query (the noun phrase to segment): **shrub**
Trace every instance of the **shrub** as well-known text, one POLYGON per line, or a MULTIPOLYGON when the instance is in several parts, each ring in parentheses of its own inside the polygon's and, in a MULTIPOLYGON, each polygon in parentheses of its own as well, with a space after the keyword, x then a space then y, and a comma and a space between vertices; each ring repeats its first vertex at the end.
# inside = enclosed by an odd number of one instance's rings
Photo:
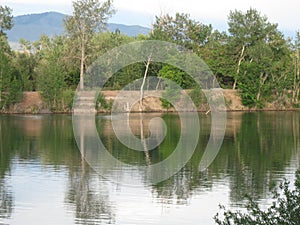
POLYGON ((235 212, 228 210, 226 211, 225 206, 220 206, 220 209, 224 211, 222 216, 218 212, 214 218, 215 222, 220 225, 231 225, 235 224, 240 225, 256 225, 260 224, 273 225, 277 224, 284 225, 299 225, 300 221, 300 168, 296 173, 295 189, 291 190, 289 186, 289 182, 285 179, 279 186, 279 190, 274 191, 273 197, 273 201, 270 207, 263 211, 259 206, 251 197, 247 196, 248 202, 246 205, 247 212, 243 214, 240 210, 235 212))
POLYGON ((113 101, 108 101, 106 100, 104 95, 101 93, 100 92, 97 98, 96 105, 96 110, 100 110, 101 109, 110 111, 112 109, 113 101))
POLYGON ((160 99, 162 103, 162 107, 168 110, 172 107, 173 107, 172 102, 175 103, 180 97, 180 93, 181 91, 178 85, 177 85, 173 82, 172 81, 168 81, 165 90, 162 94, 162 98, 160 99))

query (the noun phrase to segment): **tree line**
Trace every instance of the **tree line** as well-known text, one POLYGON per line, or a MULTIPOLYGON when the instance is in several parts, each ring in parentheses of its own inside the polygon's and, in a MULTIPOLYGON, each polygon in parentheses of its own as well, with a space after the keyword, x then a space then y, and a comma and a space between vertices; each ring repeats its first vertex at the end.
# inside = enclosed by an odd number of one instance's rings
MULTIPOLYGON (((213 28, 211 24, 204 24, 190 18, 189 14, 177 13, 173 16, 168 14, 156 16, 151 32, 147 35, 139 35, 135 37, 130 37, 120 33, 120 31, 106 32, 106 23, 115 11, 111 0, 102 1, 96 0, 75 0, 73 4, 73 14, 64 19, 65 33, 54 37, 43 36, 37 41, 31 42, 23 39, 19 41, 23 51, 14 51, 10 48, 5 32, 13 27, 12 9, 6 6, 0 6, 0 109, 2 110, 19 101, 23 91, 39 91, 49 108, 54 111, 63 111, 71 109, 74 92, 78 84, 83 88, 83 78, 85 69, 102 54, 117 46, 139 40, 159 40, 173 42, 194 53, 203 59, 210 68, 222 88, 237 89, 245 106, 260 108, 270 102, 276 107, 300 107, 300 53, 300 33, 296 32, 295 38, 286 38, 275 23, 271 23, 266 16, 252 8, 246 11, 232 10, 228 16, 228 30, 223 32, 213 28)), ((179 69, 167 64, 152 62, 147 68, 148 76, 171 79, 183 88, 188 89, 195 89, 195 83, 189 75, 179 69)), ((104 88, 115 90, 120 89, 130 82, 143 77, 146 69, 146 63, 141 62, 127 66, 112 76, 104 88)))

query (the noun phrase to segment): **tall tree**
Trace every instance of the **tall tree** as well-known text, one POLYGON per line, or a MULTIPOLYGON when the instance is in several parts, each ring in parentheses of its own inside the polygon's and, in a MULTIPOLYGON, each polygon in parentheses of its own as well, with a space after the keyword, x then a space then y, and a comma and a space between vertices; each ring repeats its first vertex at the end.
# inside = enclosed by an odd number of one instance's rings
POLYGON ((0 6, 0 106, 1 110, 8 107, 11 104, 16 103, 20 96, 21 85, 21 81, 20 77, 18 73, 14 67, 12 62, 12 58, 13 54, 8 43, 7 38, 5 32, 6 31, 12 28, 13 24, 12 18, 12 11, 9 7, 5 6, 0 6))
POLYGON ((12 9, 6 6, 1 6, 0 4, 0 35, 2 35, 6 32, 4 31, 10 30, 13 26, 13 22, 12 9))
POLYGON ((176 13, 175 17, 173 17, 168 14, 157 17, 155 22, 153 25, 153 29, 150 38, 155 39, 173 42, 191 50, 197 51, 199 47, 200 47, 206 44, 209 36, 211 35, 212 29, 212 25, 205 25, 201 23, 191 19, 188 14, 184 14, 176 13))
POLYGON ((294 75, 293 78, 292 97, 292 101, 295 105, 296 104, 299 102, 300 92, 300 32, 297 32, 296 37, 296 39, 293 46, 293 65, 294 69, 293 74, 294 75))
POLYGON ((214 31, 210 36, 206 45, 200 50, 199 55, 205 62, 213 72, 215 78, 217 78, 222 87, 227 88, 231 87, 233 84, 233 76, 235 72, 234 67, 235 63, 233 57, 228 57, 227 53, 228 43, 228 35, 224 32, 219 32, 218 30, 214 30, 214 31))
POLYGON ((42 54, 42 58, 39 62, 36 68, 37 80, 39 90, 43 98, 51 110, 56 111, 60 111, 64 110, 62 102, 64 89, 65 91, 67 87, 65 81, 66 71, 64 63, 63 65, 63 61, 62 54, 63 56, 64 47, 61 36, 56 38, 48 40, 47 47, 44 47, 40 54, 42 54))
POLYGON ((234 80, 233 90, 238 85, 242 91, 241 93, 243 104, 250 106, 262 106, 262 96, 266 97, 271 95, 273 91, 277 88, 275 84, 280 83, 285 76, 286 72, 282 69, 286 67, 285 63, 289 56, 288 46, 287 45, 283 35, 277 28, 277 24, 270 23, 267 17, 261 15, 256 9, 248 9, 245 13, 237 10, 230 12, 228 24, 230 35, 228 41, 228 56, 234 58, 235 62, 235 72, 233 76, 234 80))
POLYGON ((233 89, 235 89, 238 81, 239 77, 242 76, 241 69, 241 65, 247 58, 247 50, 252 46, 258 41, 268 41, 268 37, 276 32, 277 32, 277 24, 271 24, 266 16, 262 16, 257 10, 251 8, 245 12, 240 11, 236 10, 230 12, 228 19, 228 23, 230 36, 229 40, 230 50, 231 57, 235 57, 236 61, 236 73, 234 77, 234 82, 233 89))
POLYGON ((73 15, 68 17, 65 21, 65 27, 67 32, 69 36, 74 42, 78 47, 79 51, 80 65, 80 89, 84 89, 84 71, 86 66, 86 62, 89 52, 91 48, 90 44, 92 38, 95 33, 103 31, 106 27, 107 22, 110 17, 114 12, 112 5, 112 0, 107 0, 102 3, 98 0, 78 0, 73 2, 73 15))

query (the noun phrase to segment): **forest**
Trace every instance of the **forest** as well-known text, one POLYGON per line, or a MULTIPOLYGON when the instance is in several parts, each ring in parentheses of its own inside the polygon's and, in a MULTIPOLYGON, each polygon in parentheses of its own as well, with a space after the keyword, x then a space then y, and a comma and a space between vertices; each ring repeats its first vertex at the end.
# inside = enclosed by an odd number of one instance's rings
MULTIPOLYGON (((54 37, 43 36, 37 41, 32 42, 22 39, 18 41, 23 51, 13 51, 10 47, 5 33, 13 27, 12 9, 6 6, 0 6, 0 110, 2 111, 22 100, 22 93, 26 91, 38 91, 51 111, 68 111, 72 108, 72 104, 75 91, 78 85, 83 79, 85 69, 101 55, 114 48, 134 41, 149 40, 159 40, 171 42, 177 44, 201 57, 210 68, 222 88, 237 90, 242 100, 242 104, 250 108, 261 109, 267 103, 272 103, 278 107, 300 108, 300 33, 295 31, 295 38, 287 37, 278 29, 278 25, 269 21, 268 17, 255 9, 251 8, 246 11, 232 10, 228 16, 228 31, 218 31, 210 24, 204 24, 191 18, 188 14, 178 13, 174 15, 166 14, 156 16, 151 32, 147 35, 140 35, 132 37, 121 34, 119 30, 112 32, 106 31, 106 23, 115 12, 112 1, 108 0, 103 2, 92 0, 75 0, 73 4, 73 13, 64 20, 65 33, 54 37)), ((147 70, 148 76, 171 79, 184 89, 196 89, 195 83, 189 75, 177 68, 167 64, 151 62, 147 70)), ((118 72, 106 83, 105 88, 109 90, 119 90, 132 81, 143 77, 147 66, 145 61, 127 66, 118 72)))

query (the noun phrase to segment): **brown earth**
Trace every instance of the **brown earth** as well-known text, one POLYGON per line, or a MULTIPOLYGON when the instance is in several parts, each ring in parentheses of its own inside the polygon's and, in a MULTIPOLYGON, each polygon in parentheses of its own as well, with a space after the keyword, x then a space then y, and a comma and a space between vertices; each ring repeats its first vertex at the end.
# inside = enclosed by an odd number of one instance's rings
MULTIPOLYGON (((224 96, 226 107, 228 111, 238 111, 249 110, 247 107, 243 106, 241 102, 241 98, 236 90, 227 89, 223 89, 222 91, 224 96)), ((146 97, 143 101, 143 109, 146 111, 154 111, 158 112, 167 111, 166 109, 162 108, 160 98, 158 97, 146 97)), ((106 100, 110 100, 114 101, 114 99, 118 96, 119 92, 120 91, 102 91, 103 95, 105 96, 106 100)), ((139 104, 137 103, 132 107, 131 111, 139 111, 139 104)), ((210 108, 209 107, 208 105, 204 105, 198 110, 201 111, 206 111, 210 108)), ((138 91, 135 93, 139 95, 139 92, 138 91)), ((172 112, 173 109, 168 110, 172 112)))
MULTIPOLYGON (((45 107, 45 105, 42 100, 41 96, 39 92, 23 92, 23 100, 19 103, 12 106, 6 113, 23 113, 27 114, 46 113, 51 113, 51 111, 45 107)), ((247 111, 251 109, 242 105, 240 96, 236 90, 223 89, 222 91, 225 99, 226 107, 227 111, 247 111)), ((146 97, 143 102, 143 110, 151 112, 164 112, 168 110, 162 108, 160 98, 158 97, 146 97)), ((117 97, 120 92, 118 91, 103 91, 102 93, 107 101, 113 101, 117 97)), ((131 109, 131 111, 139 111, 139 105, 136 103, 131 109)), ((208 105, 203 105, 200 109, 200 111, 206 111, 209 109, 208 105)), ((276 110, 276 108, 271 108, 268 104, 268 108, 265 108, 265 110, 276 110)), ((132 94, 139 94, 138 90, 137 92, 132 94)))
POLYGON ((232 111, 237 111, 248 110, 248 108, 242 105, 241 98, 238 93, 238 91, 229 89, 223 89, 223 94, 224 96, 227 109, 227 110, 232 111))
POLYGON ((41 96, 39 92, 23 92, 23 98, 21 102, 14 105, 10 107, 7 113, 23 113, 27 114, 46 113, 51 113, 49 109, 45 108, 41 96))

